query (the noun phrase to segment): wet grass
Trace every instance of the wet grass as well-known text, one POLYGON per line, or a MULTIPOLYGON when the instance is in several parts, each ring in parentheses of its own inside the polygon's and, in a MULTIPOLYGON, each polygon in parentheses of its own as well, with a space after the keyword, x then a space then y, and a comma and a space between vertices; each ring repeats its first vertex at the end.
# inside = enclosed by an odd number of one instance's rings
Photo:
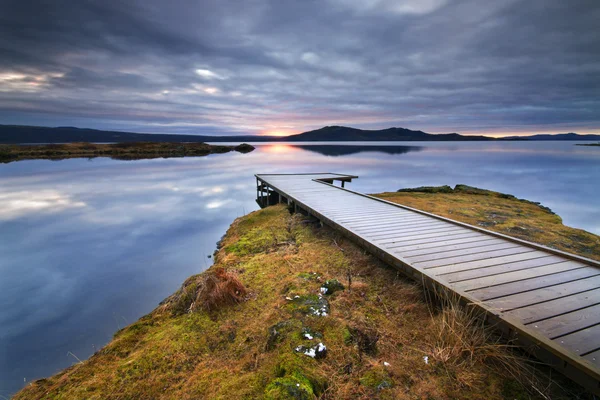
POLYGON ((80 143, 28 145, 0 145, 0 162, 5 163, 22 160, 41 159, 47 159, 56 160, 72 158, 84 158, 107 157, 122 160, 131 160, 157 158, 203 156, 215 153, 224 153, 232 151, 238 151, 244 153, 254 150, 253 146, 246 144, 235 146, 209 145, 204 143, 169 143, 141 142, 106 144, 88 143, 82 142, 80 143))
MULTIPOLYGON (((206 272, 189 278, 179 290, 148 315, 116 333, 112 341, 88 360, 73 366, 49 378, 33 382, 16 395, 16 399, 189 399, 205 398, 330 399, 476 399, 529 398, 575 399, 588 397, 569 382, 534 365, 480 324, 473 316, 450 300, 432 303, 420 287, 328 228, 319 226, 299 215, 292 215, 282 206, 273 206, 238 219, 232 224, 215 256, 215 264, 206 272), (322 344, 327 353, 321 358, 306 355, 322 344), (325 283, 338 289, 329 294, 322 293, 325 283), (314 313, 317 308, 327 303, 327 313, 314 313)), ((532 204, 511 203, 515 200, 471 194, 439 199, 453 194, 396 193, 383 195, 415 205, 430 204, 431 210, 445 210, 455 217, 464 211, 471 221, 484 218, 483 201, 498 208, 488 212, 510 214, 513 207, 519 207, 519 217, 507 217, 504 223, 511 226, 559 224, 560 218, 532 204)), ((556 238, 547 229, 548 241, 556 238)))

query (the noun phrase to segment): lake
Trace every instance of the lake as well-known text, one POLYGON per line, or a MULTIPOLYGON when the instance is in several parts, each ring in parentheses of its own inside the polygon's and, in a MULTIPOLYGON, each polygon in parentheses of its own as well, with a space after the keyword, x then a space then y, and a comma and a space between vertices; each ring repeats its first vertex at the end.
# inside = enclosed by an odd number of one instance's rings
POLYGON ((518 197, 540 202, 562 216, 565 224, 600 234, 600 148, 577 146, 572 142, 463 142, 339 143, 258 143, 255 151, 248 154, 231 153, 206 157, 123 161, 104 158, 55 161, 39 160, 0 164, 0 398, 9 396, 29 381, 49 375, 88 357, 109 341, 114 332, 154 309, 160 301, 175 291, 188 276, 201 272, 210 266, 215 245, 234 219, 258 208, 255 202, 255 173, 332 172, 360 175, 348 188, 372 194, 407 187, 464 184, 512 194, 518 197))

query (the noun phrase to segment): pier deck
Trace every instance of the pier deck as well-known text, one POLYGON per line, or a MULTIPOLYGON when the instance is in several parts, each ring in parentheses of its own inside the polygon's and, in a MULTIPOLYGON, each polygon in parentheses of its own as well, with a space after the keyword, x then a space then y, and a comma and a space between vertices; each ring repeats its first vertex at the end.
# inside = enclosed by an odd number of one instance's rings
POLYGON ((497 327, 503 334, 543 361, 596 394, 600 394, 600 263, 596 261, 521 240, 349 190, 332 184, 337 181, 343 185, 358 176, 325 173, 312 174, 257 174, 257 201, 261 207, 281 202, 287 203, 337 230, 378 257, 428 287, 448 289, 465 303, 474 304, 485 312, 486 320, 497 327))

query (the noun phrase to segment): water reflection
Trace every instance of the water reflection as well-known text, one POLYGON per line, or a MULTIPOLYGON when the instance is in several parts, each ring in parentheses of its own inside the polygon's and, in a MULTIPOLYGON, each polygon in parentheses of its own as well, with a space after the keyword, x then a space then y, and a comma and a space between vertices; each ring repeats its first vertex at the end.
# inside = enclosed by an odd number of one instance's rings
POLYGON ((400 154, 404 154, 410 152, 423 150, 423 148, 419 146, 405 146, 389 145, 385 146, 371 145, 367 146, 353 145, 296 145, 294 147, 328 156, 340 156, 358 154, 368 152, 382 153, 395 155, 400 154))
POLYGON ((17 162, 0 166, 0 343, 0 395, 7 396, 32 379, 48 375, 75 362, 69 351, 83 359, 104 345, 115 331, 150 311, 189 276, 207 268, 216 242, 235 218, 256 209, 254 173, 335 172, 360 175, 349 188, 369 193, 408 187, 462 183, 508 193, 543 203, 559 213, 567 224, 600 233, 600 212, 597 199, 600 194, 600 151, 562 142, 526 143, 473 143, 411 143, 409 152, 381 148, 381 144, 355 153, 357 143, 333 147, 322 145, 258 144, 256 151, 248 154, 232 153, 196 158, 119 161, 109 159, 17 162))

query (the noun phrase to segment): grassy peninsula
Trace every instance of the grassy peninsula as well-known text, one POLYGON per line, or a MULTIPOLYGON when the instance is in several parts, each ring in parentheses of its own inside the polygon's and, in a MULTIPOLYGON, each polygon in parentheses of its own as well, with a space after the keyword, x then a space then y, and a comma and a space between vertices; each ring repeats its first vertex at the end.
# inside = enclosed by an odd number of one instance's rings
MULTIPOLYGON (((279 205, 256 211, 233 222, 215 254, 215 264, 204 273, 190 277, 175 294, 164 300, 153 312, 115 334, 114 339, 92 357, 49 378, 33 382, 16 395, 16 399, 190 399, 207 398, 240 399, 262 398, 269 399, 458 399, 591 399, 568 381, 527 360, 522 353, 496 338, 493 332, 482 326, 465 310, 450 302, 432 302, 421 288, 334 232, 279 205)), ((541 206, 498 193, 445 187, 409 192, 383 193, 381 197, 588 256, 599 253, 600 237, 563 226, 559 217, 541 206)))
POLYGON ((77 143, 21 145, 0 145, 0 162, 5 163, 15 161, 37 159, 48 159, 57 160, 71 158, 84 158, 107 157, 122 160, 132 160, 156 158, 203 156, 215 153, 226 153, 232 151, 245 153, 255 150, 253 146, 246 144, 235 146, 211 145, 204 143, 185 143, 133 142, 106 144, 79 142, 77 143))
POLYGON ((595 143, 581 144, 576 144, 579 146, 600 146, 600 141, 599 143, 595 143))

